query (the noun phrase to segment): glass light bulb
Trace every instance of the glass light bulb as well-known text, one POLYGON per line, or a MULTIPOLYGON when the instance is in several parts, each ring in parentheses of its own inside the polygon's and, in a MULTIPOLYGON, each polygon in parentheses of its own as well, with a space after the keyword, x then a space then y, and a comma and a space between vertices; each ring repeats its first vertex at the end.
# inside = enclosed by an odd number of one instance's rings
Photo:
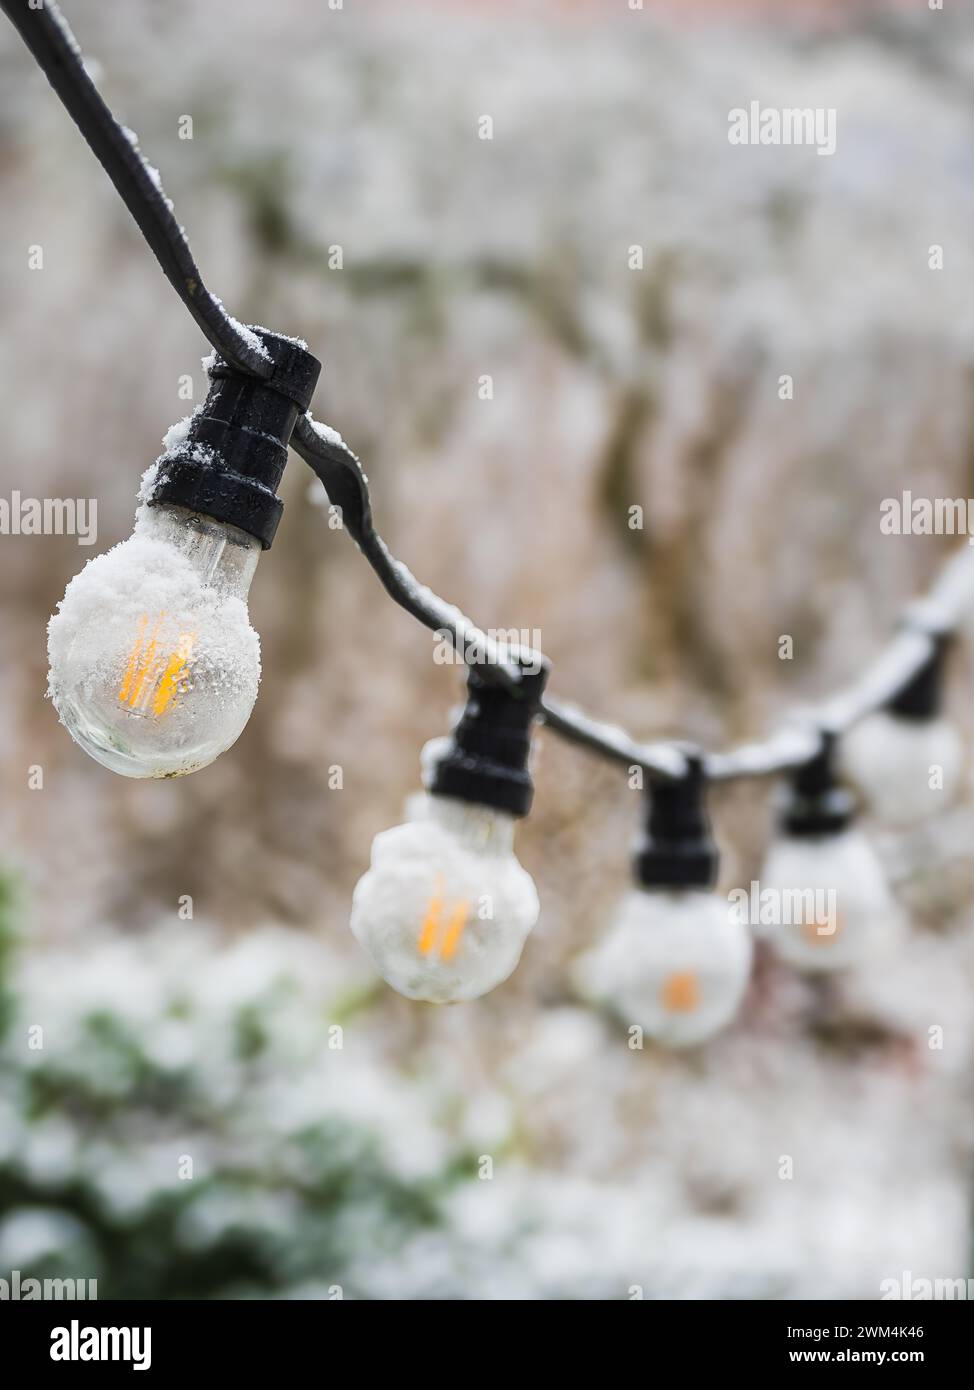
POLYGON ((599 943, 576 961, 572 975, 583 997, 610 1008, 625 1025, 639 1024, 646 1034, 673 1048, 700 1043, 724 1027, 736 1014, 749 979, 752 951, 750 932, 725 898, 703 891, 635 890, 627 896, 613 925, 599 943))
POLYGON ((478 998, 508 978, 518 964, 526 937, 538 919, 539 905, 534 884, 513 853, 515 818, 499 811, 441 796, 423 794, 410 806, 411 821, 379 834, 373 844, 371 866, 354 890, 351 929, 385 980, 407 998, 444 1003, 478 998))
POLYGON ((961 737, 952 724, 943 718, 911 719, 881 710, 863 719, 845 735, 840 746, 843 772, 862 794, 878 820, 892 827, 903 827, 920 822, 947 807, 958 791, 964 764, 964 752, 961 737))
POLYGON ((760 933, 770 941, 781 958, 798 968, 817 972, 844 968, 885 949, 900 935, 902 919, 879 862, 867 839, 855 829, 818 837, 783 837, 772 845, 760 878, 761 899, 772 905, 773 924, 763 909, 760 933))
POLYGON ((50 696, 67 731, 97 762, 122 775, 138 778, 181 776, 206 766, 235 742, 248 720, 256 698, 260 674, 260 644, 248 618, 247 595, 261 550, 260 541, 235 528, 174 505, 140 506, 131 538, 89 562, 70 583, 48 630, 50 696))

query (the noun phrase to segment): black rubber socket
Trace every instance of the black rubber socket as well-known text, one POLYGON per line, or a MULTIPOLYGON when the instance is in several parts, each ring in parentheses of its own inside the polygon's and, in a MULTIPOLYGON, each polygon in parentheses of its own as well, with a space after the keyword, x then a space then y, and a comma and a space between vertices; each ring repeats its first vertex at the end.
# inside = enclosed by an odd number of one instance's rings
POLYGON ((518 694, 511 694, 483 677, 476 665, 470 668, 467 684, 469 697, 443 756, 435 763, 427 788, 430 793, 501 810, 515 817, 527 816, 533 799, 533 784, 528 768, 532 729, 548 673, 547 664, 541 664, 539 669, 524 669, 518 694))
POLYGON ((259 539, 265 549, 271 546, 284 506, 276 494, 287 460, 288 446, 297 418, 308 409, 322 364, 293 341, 261 329, 252 329, 275 361, 272 377, 265 381, 234 369, 215 353, 208 368, 211 386, 204 404, 192 417, 186 438, 160 459, 157 479, 148 502, 178 505, 236 527, 259 539))
POLYGON ((644 832, 636 847, 633 864, 637 881, 643 889, 710 889, 716 881, 719 865, 719 855, 712 837, 706 806, 706 781, 700 759, 692 755, 688 760, 686 773, 677 780, 656 783, 648 790, 648 810, 644 832))
POLYGON ((888 712, 904 719, 923 721, 933 719, 940 713, 945 659, 949 645, 949 635, 939 635, 935 638, 933 650, 927 661, 908 684, 887 706, 888 712))
POLYGON ((839 783, 834 772, 835 738, 830 734, 825 734, 820 752, 793 773, 780 819, 781 827, 788 835, 798 837, 815 837, 835 834, 845 829, 856 815, 857 803, 851 791, 839 783))

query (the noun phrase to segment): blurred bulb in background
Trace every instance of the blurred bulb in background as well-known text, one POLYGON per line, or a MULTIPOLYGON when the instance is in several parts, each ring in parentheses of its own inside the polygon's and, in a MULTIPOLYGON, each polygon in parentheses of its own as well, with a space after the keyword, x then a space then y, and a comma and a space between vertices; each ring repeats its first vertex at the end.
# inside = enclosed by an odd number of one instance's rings
POLYGON ((842 770, 861 793, 870 811, 885 825, 899 828, 918 823, 947 808, 958 793, 964 769, 964 747, 957 729, 944 718, 916 719, 881 710, 864 718, 842 738, 842 770))
POLYGON ((836 739, 827 732, 819 752, 795 772, 785 798, 781 820, 781 835, 771 846, 760 877, 761 900, 772 905, 772 913, 762 912, 760 930, 783 960, 802 970, 827 971, 851 966, 887 949, 899 932, 902 921, 877 856, 866 838, 855 827, 856 801, 848 789, 839 784, 835 773, 836 739))
POLYGON ((845 968, 886 950, 900 932, 900 913, 887 885, 885 874, 867 838, 851 827, 831 835, 784 837, 772 844, 760 878, 762 894, 770 892, 780 907, 781 921, 760 928, 781 959, 799 969, 818 972, 845 968))
POLYGON ((947 635, 927 635, 932 644, 929 656, 906 685, 890 701, 886 708, 868 715, 844 734, 839 747, 843 773, 861 794, 870 811, 885 825, 900 828, 919 823, 946 808, 957 794, 963 777, 965 756, 960 734, 940 713, 945 661, 950 645, 947 635))
POLYGON ((539 905, 534 883, 514 856, 515 817, 492 808, 434 795, 415 798, 408 823, 381 833, 374 840, 370 869, 356 885, 350 927, 384 979, 405 997, 443 1004, 478 998, 508 978, 518 964, 525 940, 538 918, 539 905))
POLYGON ((724 897, 702 891, 635 890, 625 898, 618 916, 602 941, 576 961, 572 976, 583 998, 610 1008, 624 1025, 638 1024, 646 1034, 668 1047, 679 1048, 703 1042, 731 1021, 739 1009, 749 979, 752 956, 750 931, 724 897))
POLYGON ((842 769, 866 801, 868 808, 881 823, 898 828, 911 826, 947 808, 958 793, 964 768, 964 747, 956 728, 945 719, 916 720, 879 710, 863 719, 842 740, 842 769))
POLYGON ((99 763, 127 777, 150 778, 180 776, 206 766, 233 744, 246 725, 256 698, 260 674, 260 640, 248 621, 247 596, 261 550, 261 541, 234 527, 173 505, 140 506, 132 537, 90 562, 69 584, 48 629, 49 693, 63 723, 79 745, 99 763))
POLYGON ((582 997, 610 1009, 625 1025, 638 1024, 647 1035, 672 1048, 701 1043, 725 1026, 736 1014, 748 984, 753 946, 747 924, 725 899, 709 891, 717 876, 718 856, 707 817, 705 780, 699 755, 687 754, 684 776, 650 787, 646 827, 633 859, 637 888, 626 897, 619 915, 602 940, 574 963, 573 979, 582 997))

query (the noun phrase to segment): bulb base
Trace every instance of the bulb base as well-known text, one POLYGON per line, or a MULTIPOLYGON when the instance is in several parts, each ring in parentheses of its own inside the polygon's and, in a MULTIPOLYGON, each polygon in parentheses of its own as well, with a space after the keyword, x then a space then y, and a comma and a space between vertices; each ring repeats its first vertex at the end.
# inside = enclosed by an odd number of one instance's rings
POLYGON ((434 764, 426 787, 430 793, 500 810, 515 817, 526 817, 532 804, 534 786, 528 767, 532 729, 548 672, 547 666, 539 662, 537 669, 523 667, 519 694, 512 694, 486 679, 476 667, 471 667, 468 677, 468 701, 442 756, 434 764))
POLYGON ((706 807, 706 786, 700 757, 689 756, 685 774, 673 782, 658 782, 649 791, 649 807, 644 834, 637 844, 633 860, 636 882, 644 890, 711 889, 716 881, 719 867, 719 854, 712 837, 706 807))
POLYGON ((781 829, 789 836, 812 838, 837 834, 847 828, 857 812, 857 800, 849 789, 839 784, 834 771, 834 737, 826 734, 820 752, 795 771, 780 818, 781 829))
POLYGON ((214 353, 207 368, 211 387, 205 402, 192 418, 186 436, 175 448, 161 457, 148 504, 170 503, 234 526, 258 539, 265 550, 271 546, 284 506, 276 494, 287 461, 288 445, 298 416, 308 409, 321 367, 317 359, 292 340, 261 329, 253 330, 274 361, 274 373, 266 381, 241 372, 214 353))
POLYGON ((900 718, 919 722, 932 720, 938 716, 941 710, 944 667, 950 640, 947 634, 936 634, 933 640, 933 647, 930 656, 910 682, 888 703, 887 712, 900 718))

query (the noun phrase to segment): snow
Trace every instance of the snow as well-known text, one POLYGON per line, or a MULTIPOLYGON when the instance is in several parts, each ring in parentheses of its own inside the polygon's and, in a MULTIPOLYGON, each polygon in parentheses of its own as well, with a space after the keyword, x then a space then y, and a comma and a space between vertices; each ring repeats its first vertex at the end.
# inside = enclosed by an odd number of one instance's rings
POLYGON ((143 168, 156 190, 160 195, 169 211, 172 212, 174 207, 172 200, 167 197, 164 191, 159 170, 146 159, 140 148, 139 139, 135 131, 123 125, 121 129, 128 142, 137 155, 143 168))
POLYGON ((165 468, 165 455, 155 461, 146 468, 141 477, 139 489, 137 495, 140 504, 147 504, 152 498, 159 483, 166 477, 165 468))
MULTIPOLYGON (((231 326, 242 339, 250 350, 266 361, 271 362, 271 356, 255 332, 228 313, 221 299, 214 295, 210 295, 213 303, 226 314, 231 326)), ((208 360, 204 357, 204 366, 208 360)))
POLYGON ((332 427, 314 418, 309 410, 306 416, 315 432, 325 443, 348 451, 348 447, 340 433, 332 427))
POLYGON ((308 345, 307 341, 299 337, 286 334, 274 329, 269 329, 262 325, 257 324, 252 326, 257 332, 272 333, 279 338, 300 348, 306 351, 308 350, 308 345))
MULTIPOLYGON (((148 467, 142 475, 137 496, 140 504, 147 504, 151 501, 159 484, 164 480, 168 457, 177 450, 185 449, 192 421, 202 407, 197 407, 196 411, 171 426, 167 431, 163 439, 163 454, 148 467)), ((210 446, 197 442, 188 453, 188 457, 202 464, 218 462, 218 454, 210 446)))
POLYGON ((60 31, 62 36, 75 56, 81 58, 83 57, 82 52, 65 18, 56 4, 47 4, 47 12, 60 31))
POLYGON ((199 409, 170 426, 163 438, 163 448, 165 453, 171 453, 183 444, 187 438, 192 421, 199 409))

